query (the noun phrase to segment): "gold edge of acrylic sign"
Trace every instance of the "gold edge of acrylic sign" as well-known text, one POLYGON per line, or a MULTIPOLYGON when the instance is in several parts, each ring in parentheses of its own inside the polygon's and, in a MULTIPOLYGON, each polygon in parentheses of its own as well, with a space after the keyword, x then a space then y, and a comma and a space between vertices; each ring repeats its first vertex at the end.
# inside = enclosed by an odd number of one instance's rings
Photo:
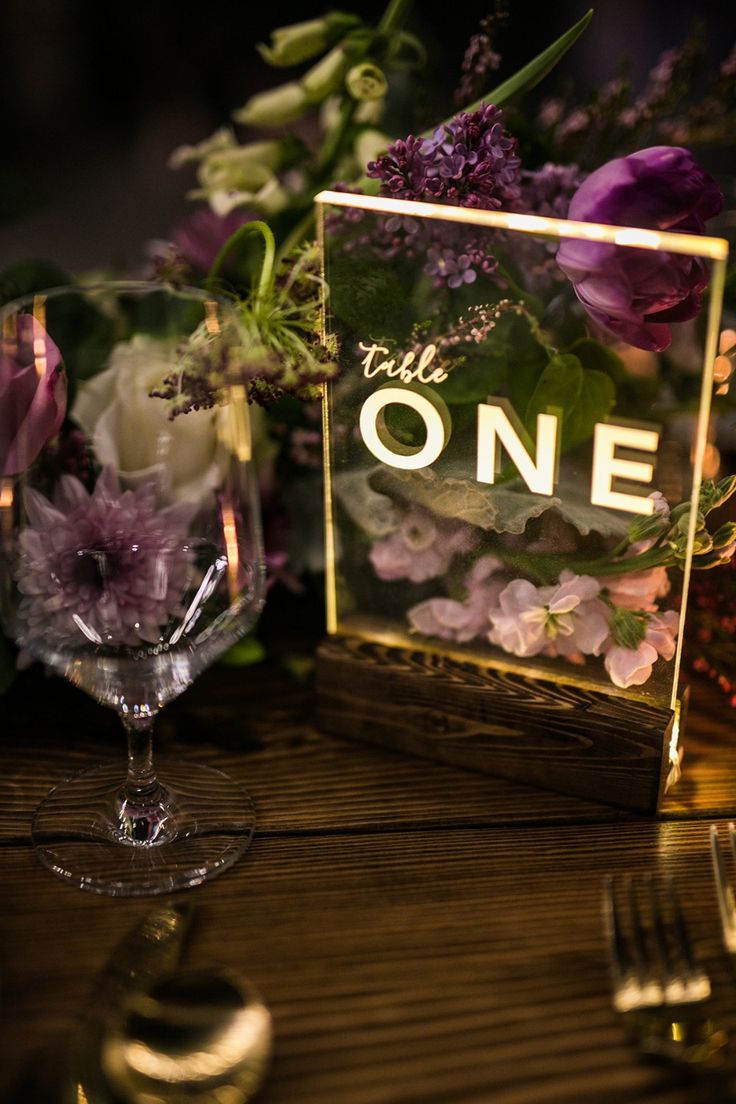
MULTIPOLYGON (((713 264, 705 344, 700 403, 692 460, 693 466, 692 502, 697 502, 702 479, 702 470, 707 440, 715 361, 729 247, 726 239, 573 221, 497 211, 488 211, 326 190, 316 195, 318 232, 323 281, 325 277, 324 207, 328 205, 356 208, 373 212, 455 222, 557 238, 569 238, 649 250, 662 250, 712 260, 713 264)), ((336 559, 332 485, 330 423, 331 384, 323 386, 324 467, 325 475, 327 628, 332 635, 338 632, 336 559)), ((691 511, 682 587, 682 611, 686 613, 695 537, 696 511, 691 511)), ((442 653, 499 669, 518 670, 517 666, 497 658, 481 659, 444 647, 442 653)), ((671 709, 678 709, 678 685, 684 633, 679 631, 674 659, 671 709)), ((571 673, 560 678, 567 684, 600 687, 594 682, 571 673)), ((386 643, 395 643, 391 633, 375 632, 370 638, 386 643)), ((326 337, 326 286, 323 282, 322 337, 326 337)), ((523 664, 527 673, 549 678, 550 672, 532 670, 528 664, 523 664)), ((625 696, 649 700, 647 696, 629 691, 625 696)), ((433 651, 432 646, 411 642, 420 650, 433 651)))
MULTIPOLYGON (((329 634, 335 634, 337 630, 337 588, 334 513, 332 482, 332 456, 330 414, 331 393, 329 384, 322 383, 322 394, 323 470, 324 474, 325 556, 326 627, 329 634)), ((321 292, 320 315, 320 339, 324 345, 327 340, 327 289, 325 261, 324 208, 320 205, 317 209, 317 235, 320 259, 321 292)))
POLYGON ((630 227, 625 227, 550 218, 509 212, 480 210, 422 202, 331 191, 327 190, 319 193, 314 199, 317 204, 350 207, 382 213, 448 221, 560 238, 571 238, 650 250, 665 250, 713 260, 724 260, 728 255, 728 242, 724 239, 630 227))
MULTIPOLYGON (((720 322, 726 275, 726 256, 715 261, 712 272, 704 348, 704 356, 700 400, 693 452, 693 480, 690 503, 697 507, 702 480, 702 471, 708 436, 715 360, 717 354, 720 322)), ((681 620, 686 620, 698 509, 691 509, 688 530, 681 594, 681 620)), ((674 663, 671 708, 675 708, 684 638, 682 624, 678 632, 674 663)))

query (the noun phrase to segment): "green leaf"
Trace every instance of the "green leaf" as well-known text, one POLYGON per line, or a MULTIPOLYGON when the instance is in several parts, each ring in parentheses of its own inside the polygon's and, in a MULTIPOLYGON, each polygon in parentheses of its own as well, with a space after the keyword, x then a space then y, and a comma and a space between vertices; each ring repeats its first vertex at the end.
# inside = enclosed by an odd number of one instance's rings
MULTIPOLYGON (((467 112, 478 110, 482 103, 501 104, 515 95, 529 90, 542 80, 557 64, 588 26, 593 14, 592 8, 580 20, 551 45, 515 74, 495 89, 487 93, 474 103, 463 109, 467 112)), ((423 135, 430 138, 435 128, 423 135)))
POLYGON ((376 538, 386 536, 398 528, 399 518, 392 499, 374 489, 371 483, 372 477, 384 469, 375 466, 371 468, 336 473, 333 482, 334 494, 352 521, 370 536, 376 538))
POLYGON ((585 537, 594 531, 605 538, 621 539, 626 533, 629 518, 609 509, 590 505, 590 484, 582 483, 578 472, 561 469, 561 481, 554 496, 549 497, 531 493, 521 481, 499 485, 484 484, 466 476, 467 466, 455 462, 442 466, 441 472, 430 469, 411 471, 376 467, 371 474, 371 485, 389 505, 393 495, 425 507, 441 517, 463 521, 487 531, 516 534, 524 533, 527 522, 554 508, 585 537))
POLYGON ((528 320, 520 315, 506 315, 508 321, 505 327, 498 326, 506 336, 506 355, 508 363, 507 376, 507 393, 514 409, 520 416, 524 414, 541 375, 549 361, 548 352, 537 340, 533 334, 528 320))
POLYGON ((540 377, 526 409, 524 420, 526 426, 534 438, 537 424, 537 418, 540 413, 554 413, 561 417, 563 443, 571 413, 580 399, 583 383, 584 371, 577 357, 567 354, 557 356, 550 360, 540 377))
POLYGON ((522 484, 495 486, 479 483, 473 479, 452 477, 427 468, 414 471, 386 468, 378 471, 372 482, 377 489, 390 495, 397 495, 430 510, 440 517, 462 521, 485 530, 518 534, 523 533, 528 520, 539 516, 552 506, 560 505, 559 500, 530 493, 522 484))
POLYGON ((562 451, 566 453, 592 438, 596 424, 604 421, 614 406, 616 397, 614 384, 608 375, 592 370, 584 372, 581 392, 577 403, 563 423, 562 438, 562 451))
POLYGON ((482 355, 467 360, 464 364, 454 366, 439 389, 439 393, 448 405, 476 404, 499 392, 504 386, 507 370, 507 359, 497 354, 482 355))
POLYGON ((553 358, 543 372, 531 398, 525 414, 525 426, 534 434, 538 414, 547 412, 554 413, 560 412, 562 420, 561 429, 561 451, 565 453, 575 448, 592 437, 596 423, 604 420, 613 406, 615 399, 615 387, 609 376, 600 371, 583 369, 580 360, 571 354, 562 354, 553 358))
POLYGON ((329 308, 331 313, 345 326, 372 340, 388 337, 400 338, 411 332, 413 319, 409 303, 410 291, 417 273, 398 262, 367 267, 365 261, 343 254, 333 256, 328 277, 330 292, 329 308))
POLYGON ((247 635, 227 651, 220 660, 221 664, 228 667, 246 667, 263 661, 265 657, 265 650, 260 641, 253 635, 247 635))
POLYGON ((579 339, 572 344, 567 351, 579 359, 584 368, 604 372, 618 385, 627 379, 628 374, 621 358, 610 348, 591 338, 584 337, 579 339))

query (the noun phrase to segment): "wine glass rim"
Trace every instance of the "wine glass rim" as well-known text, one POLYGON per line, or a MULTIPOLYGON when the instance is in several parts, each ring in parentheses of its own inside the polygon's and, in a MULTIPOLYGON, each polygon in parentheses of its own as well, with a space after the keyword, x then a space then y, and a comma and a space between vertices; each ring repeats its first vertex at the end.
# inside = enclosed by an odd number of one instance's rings
POLYGON ((168 283, 158 283, 144 280, 100 280, 89 283, 72 283, 26 292, 0 306, 0 321, 18 312, 20 306, 41 297, 45 300, 59 298, 63 295, 73 293, 84 295, 105 292, 119 294, 156 294, 166 293, 172 297, 213 302, 235 313, 235 307, 233 301, 223 295, 188 285, 175 285, 168 283))

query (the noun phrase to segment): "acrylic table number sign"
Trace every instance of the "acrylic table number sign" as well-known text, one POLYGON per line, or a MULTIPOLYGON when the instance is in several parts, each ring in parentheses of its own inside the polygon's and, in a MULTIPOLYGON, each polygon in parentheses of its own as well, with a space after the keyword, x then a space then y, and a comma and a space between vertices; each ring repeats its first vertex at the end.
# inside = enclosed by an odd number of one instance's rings
POLYGON ((732 489, 729 479, 702 479, 728 244, 720 239, 325 191, 316 199, 324 264, 326 336, 338 345, 341 376, 326 387, 324 403, 328 637, 319 654, 319 722, 328 730, 623 807, 651 813, 678 772, 683 697, 678 681, 690 572, 731 556, 735 527, 709 528, 709 513, 732 489), (661 310, 669 286, 673 305, 686 286, 688 309, 661 310), (647 317, 647 296, 659 296, 657 319, 647 317))

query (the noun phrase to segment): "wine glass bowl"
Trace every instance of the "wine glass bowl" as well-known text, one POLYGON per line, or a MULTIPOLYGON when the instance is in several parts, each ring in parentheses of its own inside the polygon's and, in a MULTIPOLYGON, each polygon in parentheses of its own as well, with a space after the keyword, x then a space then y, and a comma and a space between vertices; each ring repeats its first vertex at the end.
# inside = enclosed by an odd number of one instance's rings
POLYGON ((120 283, 56 289, 7 304, 0 313, 0 392, 5 408, 0 418, 0 607, 6 627, 20 648, 118 712, 128 735, 128 768, 106 763, 60 785, 43 801, 34 820, 33 837, 41 861, 71 883, 99 892, 130 895, 163 892, 198 883, 231 864, 249 844, 255 822, 252 803, 241 787, 213 768, 191 761, 153 766, 150 732, 157 713, 252 626, 265 599, 264 562, 247 393, 248 350, 234 307, 204 292, 150 284, 120 283))

